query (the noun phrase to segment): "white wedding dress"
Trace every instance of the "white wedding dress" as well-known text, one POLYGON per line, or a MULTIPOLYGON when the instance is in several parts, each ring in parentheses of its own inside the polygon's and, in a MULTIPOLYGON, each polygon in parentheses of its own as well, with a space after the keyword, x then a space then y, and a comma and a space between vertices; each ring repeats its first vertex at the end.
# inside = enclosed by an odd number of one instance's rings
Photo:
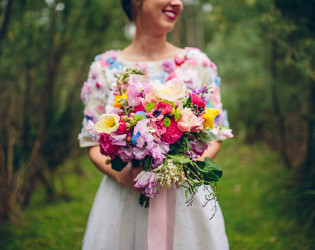
MULTIPOLYGON (((97 56, 91 67, 88 79, 84 84, 81 93, 81 97, 85 105, 82 131, 79 135, 80 145, 84 147, 96 145, 91 139, 86 130, 87 120, 97 121, 99 115, 105 111, 110 112, 114 97, 111 92, 111 87, 115 82, 115 73, 119 72, 126 67, 138 68, 145 72, 149 79, 165 81, 170 73, 175 73, 185 81, 190 88, 195 88, 205 81, 212 81, 215 85, 212 98, 212 105, 219 109, 223 116, 227 114, 223 111, 217 82, 218 78, 215 65, 202 53, 198 49, 186 48, 185 53, 179 59, 185 58, 183 62, 172 64, 171 58, 162 61, 137 63, 127 61, 119 58, 119 51, 108 51, 101 55, 97 56)), ((82 248, 86 250, 147 250, 147 228, 148 208, 139 206, 139 194, 132 190, 118 184, 108 177, 104 176, 97 192, 89 217, 82 248)), ((204 202, 204 192, 201 187, 194 199, 192 206, 186 207, 184 188, 178 188, 176 192, 176 211, 174 241, 174 250, 224 250, 229 248, 222 212, 218 204, 215 216, 210 221, 209 219, 214 212, 214 201, 208 203, 206 207, 202 206, 204 202)), ((221 140, 225 139, 229 131, 226 117, 220 117, 216 129, 217 137, 221 140)))

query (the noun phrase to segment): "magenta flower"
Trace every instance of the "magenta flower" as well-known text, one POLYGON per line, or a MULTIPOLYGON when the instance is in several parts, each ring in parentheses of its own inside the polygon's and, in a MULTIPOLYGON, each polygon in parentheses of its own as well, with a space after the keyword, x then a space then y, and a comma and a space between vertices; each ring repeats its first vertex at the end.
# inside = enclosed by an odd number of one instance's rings
POLYGON ((118 148, 120 148, 116 145, 112 145, 109 135, 105 133, 101 133, 100 136, 99 142, 100 146, 100 150, 101 154, 108 156, 112 159, 116 158, 115 157, 118 153, 118 148))
POLYGON ((199 107, 203 107, 203 109, 206 105, 205 101, 197 94, 193 93, 194 94, 190 94, 191 102, 199 107))

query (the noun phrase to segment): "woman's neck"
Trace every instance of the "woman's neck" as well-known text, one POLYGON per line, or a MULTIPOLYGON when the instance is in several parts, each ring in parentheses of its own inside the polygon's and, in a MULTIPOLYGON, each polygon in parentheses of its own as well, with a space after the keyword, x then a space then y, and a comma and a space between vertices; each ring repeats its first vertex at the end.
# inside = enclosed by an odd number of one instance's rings
POLYGON ((144 32, 138 29, 134 38, 131 44, 127 47, 120 53, 121 57, 127 60, 136 61, 155 61, 160 60, 171 57, 181 52, 182 50, 167 42, 166 38, 166 34, 160 35, 156 35, 144 32))

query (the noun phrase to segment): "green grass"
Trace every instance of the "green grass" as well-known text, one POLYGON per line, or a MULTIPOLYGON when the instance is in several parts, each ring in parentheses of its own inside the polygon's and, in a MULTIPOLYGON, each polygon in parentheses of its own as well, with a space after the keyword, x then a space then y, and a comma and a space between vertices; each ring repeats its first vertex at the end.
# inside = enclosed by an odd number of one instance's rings
MULTIPOLYGON (((281 163, 275 154, 262 145, 247 145, 241 144, 236 140, 231 140, 224 144, 222 151, 216 160, 223 168, 223 177, 221 181, 220 202, 225 218, 226 228, 230 243, 231 249, 315 249, 315 242, 305 226, 299 224, 292 205, 294 202, 287 187, 290 179, 290 174, 281 163)), ((68 202, 60 198, 51 204, 46 203, 44 199, 44 191, 41 187, 36 191, 29 207, 22 212, 20 223, 7 225, 0 229, 0 249, 80 249, 83 236, 89 212, 102 175, 89 161, 84 155, 81 159, 68 161, 60 170, 56 178, 56 188, 60 190, 60 177, 64 179, 65 186, 71 198, 68 202), (76 163, 80 165, 83 171, 80 175, 74 171, 76 163)))

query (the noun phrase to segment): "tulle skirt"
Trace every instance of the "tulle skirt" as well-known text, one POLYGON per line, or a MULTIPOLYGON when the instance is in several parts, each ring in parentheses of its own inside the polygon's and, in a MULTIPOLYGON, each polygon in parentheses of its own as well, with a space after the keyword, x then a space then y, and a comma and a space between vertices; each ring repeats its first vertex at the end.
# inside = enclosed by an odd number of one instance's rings
MULTIPOLYGON (((138 202, 139 194, 134 191, 120 185, 106 176, 102 180, 96 195, 89 217, 82 248, 84 250, 147 250, 147 228, 148 208, 141 207, 138 202)), ((202 207, 204 200, 204 192, 201 187, 195 197, 192 206, 186 207, 185 200, 184 188, 178 188, 176 192, 176 212, 174 242, 174 250, 222 250, 229 249, 228 241, 225 230, 224 221, 220 207, 217 205, 217 211, 214 217, 210 221, 209 218, 213 212, 213 208, 214 204, 210 202, 206 207, 202 207)))

